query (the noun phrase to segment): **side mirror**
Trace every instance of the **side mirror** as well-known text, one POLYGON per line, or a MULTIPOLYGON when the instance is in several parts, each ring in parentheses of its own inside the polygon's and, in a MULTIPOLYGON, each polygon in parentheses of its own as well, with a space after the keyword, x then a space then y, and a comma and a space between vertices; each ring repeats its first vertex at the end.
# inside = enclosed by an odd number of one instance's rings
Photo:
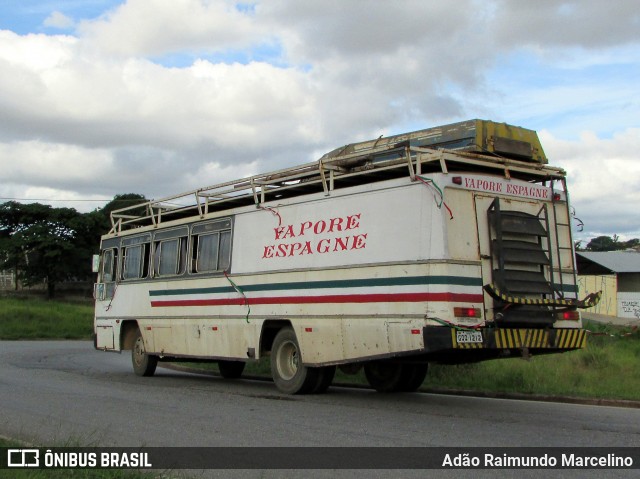
POLYGON ((100 268, 100 255, 96 255, 98 254, 92 256, 92 272, 94 273, 98 273, 100 268))

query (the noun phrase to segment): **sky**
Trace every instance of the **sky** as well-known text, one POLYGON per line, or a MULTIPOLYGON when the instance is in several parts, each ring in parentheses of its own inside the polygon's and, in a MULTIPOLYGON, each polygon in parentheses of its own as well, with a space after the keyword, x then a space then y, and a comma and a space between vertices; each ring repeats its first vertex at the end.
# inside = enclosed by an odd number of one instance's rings
POLYGON ((575 233, 577 240, 616 234, 622 239, 640 238, 640 3, 636 0, 481 0, 400 0, 392 2, 369 0, 41 0, 0 0, 0 200, 34 201, 86 211, 101 207, 116 194, 137 193, 156 199, 206 186, 315 160, 328 151, 345 144, 475 118, 505 122, 538 131, 550 164, 567 169, 571 202, 584 227, 575 233))

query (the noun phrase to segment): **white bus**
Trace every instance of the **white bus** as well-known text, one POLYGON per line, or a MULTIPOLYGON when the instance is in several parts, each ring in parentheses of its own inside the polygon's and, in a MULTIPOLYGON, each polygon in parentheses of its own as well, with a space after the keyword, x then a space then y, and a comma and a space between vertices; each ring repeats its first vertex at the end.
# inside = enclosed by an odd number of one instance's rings
POLYGON ((585 347, 586 337, 577 308, 591 306, 598 297, 578 301, 574 255, 564 170, 549 166, 534 131, 486 121, 474 120, 346 146, 325 155, 317 162, 213 186, 112 212, 112 229, 102 237, 95 297, 95 348, 107 351, 131 350, 134 373, 145 376, 153 375, 158 361, 217 361, 222 377, 239 378, 246 363, 269 357, 275 385, 285 393, 321 393, 331 385, 337 366, 347 373, 363 369, 371 387, 384 392, 416 390, 426 377, 428 362, 461 363, 513 356, 562 352, 585 347))

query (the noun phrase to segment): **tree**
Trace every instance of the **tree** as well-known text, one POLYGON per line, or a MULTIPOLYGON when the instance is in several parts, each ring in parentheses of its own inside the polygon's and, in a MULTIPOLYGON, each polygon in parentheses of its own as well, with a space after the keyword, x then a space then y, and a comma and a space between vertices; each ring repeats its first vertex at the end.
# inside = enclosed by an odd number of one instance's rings
POLYGON ((71 279, 87 279, 91 273, 90 264, 91 253, 98 248, 99 234, 104 231, 105 222, 103 214, 93 213, 84 215, 71 208, 56 208, 38 203, 30 204, 21 204, 13 201, 0 204, 0 268, 14 270, 18 279, 28 286, 46 282, 49 299, 55 295, 55 288, 58 283, 71 279))
POLYGON ((110 214, 113 210, 146 202, 144 195, 132 194, 116 195, 104 208, 83 214, 71 208, 56 208, 38 203, 23 204, 12 201, 0 204, 0 269, 11 269, 26 286, 46 283, 49 298, 54 297, 57 283, 72 279, 83 280, 91 278, 91 256, 99 251, 100 236, 108 232, 111 226, 110 214))
POLYGON ((625 249, 638 249, 640 246, 640 239, 636 238, 635 238, 623 243, 625 245, 625 249))
MULTIPOLYGON (((109 228, 111 224, 110 213, 116 210, 145 203, 148 201, 143 194, 128 193, 126 194, 121 194, 115 195, 113 199, 103 207, 100 211, 107 219, 109 228)), ((144 216, 146 211, 144 207, 133 209, 127 214, 144 216)))
POLYGON ((608 236, 599 236, 590 240, 586 247, 586 251, 616 251, 637 248, 640 244, 640 239, 633 239, 626 241, 621 241, 615 233, 612 237, 608 236))
POLYGON ((590 240, 586 247, 588 251, 613 251, 618 249, 617 246, 618 238, 616 234, 612 237, 606 236, 599 236, 590 240))

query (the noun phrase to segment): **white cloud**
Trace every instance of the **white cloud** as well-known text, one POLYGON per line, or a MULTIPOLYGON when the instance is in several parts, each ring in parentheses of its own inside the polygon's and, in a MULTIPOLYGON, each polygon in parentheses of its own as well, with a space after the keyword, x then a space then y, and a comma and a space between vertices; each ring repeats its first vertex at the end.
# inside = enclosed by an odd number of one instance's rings
POLYGON ((2 68, 4 72, 11 68, 24 68, 39 73, 56 67, 70 60, 71 56, 74 52, 71 48, 78 41, 73 37, 60 35, 52 36, 41 34, 30 34, 22 36, 7 30, 0 30, 0 59, 3 63, 2 68))
POLYGON ((252 15, 236 8, 237 2, 231 1, 167 0, 152 1, 143 0, 129 0, 96 19, 81 21, 78 30, 80 36, 104 52, 128 56, 158 56, 183 50, 194 52, 223 51, 227 49, 246 47, 261 37, 261 27, 253 21, 252 15))
POLYGON ((554 164, 566 168, 568 175, 568 186, 572 203, 576 210, 576 214, 585 222, 585 234, 581 236, 592 237, 601 234, 618 234, 622 237, 640 237, 640 189, 638 183, 640 179, 640 162, 637 155, 640 150, 640 128, 629 128, 617 133, 610 139, 601 138, 593 132, 586 131, 582 133, 579 140, 571 141, 557 139, 551 133, 544 131, 539 134, 547 155, 555 159, 554 164))
POLYGON ((4 72, 0 79, 0 87, 4 93, 0 98, 0 105, 5 113, 5 127, 26 138, 36 137, 91 146, 153 145, 173 149, 195 149, 235 148, 240 144, 251 154, 267 146, 278 147, 272 144, 275 137, 283 138, 285 144, 313 143, 318 133, 306 123, 315 121, 314 96, 305 73, 294 69, 279 68, 265 63, 235 64, 215 64, 202 60, 187 68, 166 68, 146 60, 133 58, 117 61, 83 55, 82 42, 66 41, 66 37, 55 37, 33 36, 21 37, 4 31, 0 43, 0 64, 4 72))
POLYGON ((506 0, 494 0, 493 33, 497 42, 504 45, 524 45, 540 49, 549 49, 553 51, 553 47, 573 47, 577 46, 597 49, 638 42, 638 27, 640 20, 640 13, 636 0, 618 0, 611 2, 603 2, 599 0, 540 0, 533 2, 522 2, 506 0))
POLYGON ((0 143, 0 163, 2 167, 3 183, 18 184, 27 184, 37 187, 56 187, 62 189, 71 189, 75 188, 87 190, 108 174, 113 162, 109 149, 91 150, 73 145, 52 143, 35 140, 4 143, 0 143))
POLYGON ((44 26, 56 28, 61 29, 69 29, 75 26, 75 23, 73 19, 69 17, 58 11, 54 11, 43 22, 44 26))
POLYGON ((23 191, 24 197, 31 200, 23 202, 37 202, 50 204, 55 207, 63 207, 72 208, 82 212, 88 212, 102 207, 111 200, 111 197, 105 197, 105 195, 94 194, 89 192, 79 192, 76 190, 63 190, 56 188, 27 186, 23 191))
MULTIPOLYGON (((554 1, 526 2, 463 0, 459 2, 410 0, 396 3, 328 0, 319 3, 290 0, 257 1, 254 8, 232 0, 129 0, 93 19, 78 19, 73 35, 18 34, 0 30, 0 164, 3 168, 0 195, 44 187, 67 194, 112 194, 132 192, 158 197, 246 175, 306 162, 344 143, 475 117, 547 129, 542 142, 549 156, 569 169, 574 202, 595 229, 621 234, 639 229, 635 209, 640 174, 629 152, 637 150, 640 86, 635 80, 640 73, 637 1, 554 1), (603 195, 597 202, 589 196, 598 185, 603 195), (600 171, 597 186, 587 172, 600 171), (259 56, 266 44, 269 55, 259 56)), ((54 2, 45 25, 69 29, 71 21, 54 2)))

